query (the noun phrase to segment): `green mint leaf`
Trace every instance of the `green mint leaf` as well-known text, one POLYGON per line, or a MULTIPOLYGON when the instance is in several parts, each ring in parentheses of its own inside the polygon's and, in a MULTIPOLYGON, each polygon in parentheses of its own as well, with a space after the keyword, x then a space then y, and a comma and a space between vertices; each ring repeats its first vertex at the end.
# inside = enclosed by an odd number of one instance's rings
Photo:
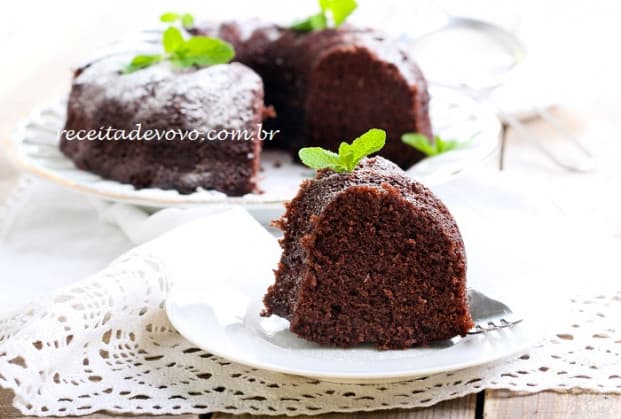
POLYGON ((349 171, 353 170, 356 164, 355 160, 355 156, 354 149, 351 145, 345 142, 342 142, 339 147, 338 154, 342 165, 349 171))
POLYGON ((190 28, 194 26, 194 19, 193 15, 189 14, 190 13, 186 13, 181 16, 181 22, 183 27, 187 29, 188 28, 190 28))
POLYGON ((436 145, 437 154, 439 154, 450 151, 458 147, 459 145, 458 141, 454 140, 444 140, 438 136, 434 136, 434 141, 436 145))
POLYGON ((433 141, 428 138, 424 135, 419 133, 407 133, 402 136, 402 141, 420 151, 428 157, 435 156, 450 151, 459 147, 460 143, 456 140, 444 140, 438 136, 434 137, 433 141))
POLYGON ((162 55, 157 54, 155 55, 137 55, 123 70, 123 74, 129 74, 139 70, 143 69, 159 62, 164 58, 162 55))
POLYGON ((180 21, 182 26, 187 29, 194 26, 194 18, 192 14, 187 13, 181 14, 172 12, 168 12, 160 15, 160 21, 166 23, 174 23, 180 21))
POLYGON ((324 149, 320 147, 312 147, 302 148, 299 152, 299 157, 304 164, 312 168, 319 169, 328 168, 340 173, 346 171, 353 171, 359 163, 361 159, 381 150, 385 144, 386 136, 385 130, 377 129, 371 129, 359 137, 350 144, 342 141, 338 150, 338 154, 324 149))
POLYGON ((290 28, 293 30, 301 32, 307 32, 315 30, 321 30, 330 27, 328 20, 328 13, 331 17, 333 27, 337 27, 344 23, 348 16, 357 8, 357 4, 356 0, 319 0, 320 12, 305 19, 294 23, 290 28))
POLYGON ((180 15, 176 13, 172 12, 166 12, 160 16, 160 21, 166 23, 171 23, 177 21, 180 17, 180 15))
POLYGON ((309 18, 299 21, 293 24, 290 28, 293 30, 300 32, 309 32, 315 30, 319 30, 327 28, 327 19, 324 13, 319 13, 311 16, 309 18))
POLYGON ((320 147, 306 147, 299 150, 298 155, 303 164, 314 169, 322 169, 326 168, 331 169, 337 172, 341 172, 345 170, 341 163, 341 161, 338 154, 324 149, 320 147))
POLYGON ((384 130, 373 128, 353 141, 351 146, 354 154, 355 165, 363 158, 379 151, 384 147, 386 140, 386 133, 384 130))
POLYGON ((163 33, 162 42, 165 52, 170 53, 176 51, 183 46, 185 42, 180 30, 174 27, 170 27, 163 33))
POLYGON ((293 23, 290 27, 290 29, 291 29, 298 32, 308 32, 312 31, 312 27, 310 22, 310 18, 305 19, 297 21, 293 23))
POLYGON ((201 36, 195 36, 184 42, 180 48, 173 52, 171 60, 174 64, 180 67, 185 68, 192 66, 206 66, 218 64, 224 64, 229 62, 234 58, 235 54, 234 49, 232 45, 220 39, 201 36))
POLYGON ((335 27, 337 27, 344 23, 347 18, 357 7, 357 2, 354 0, 319 0, 320 5, 321 9, 324 13, 330 12, 335 27))
MULTIPOLYGON (((195 66, 200 67, 228 63, 234 58, 235 52, 232 45, 220 39, 202 36, 196 36, 185 39, 181 29, 171 25, 162 35, 162 45, 166 55, 138 55, 121 71, 126 74, 142 69, 163 60, 168 60, 177 67, 186 68, 195 66)), ((184 27, 194 26, 194 17, 189 14, 165 13, 159 19, 164 22, 172 22, 181 21, 184 27)))
POLYGON ((327 19, 325 15, 326 14, 320 13, 315 15, 314 15, 309 18, 311 29, 312 30, 321 30, 326 28, 327 26, 327 19))
POLYGON ((407 133, 402 136, 402 142, 418 150, 427 156, 433 156, 437 154, 434 144, 428 139, 425 135, 417 133, 407 133))

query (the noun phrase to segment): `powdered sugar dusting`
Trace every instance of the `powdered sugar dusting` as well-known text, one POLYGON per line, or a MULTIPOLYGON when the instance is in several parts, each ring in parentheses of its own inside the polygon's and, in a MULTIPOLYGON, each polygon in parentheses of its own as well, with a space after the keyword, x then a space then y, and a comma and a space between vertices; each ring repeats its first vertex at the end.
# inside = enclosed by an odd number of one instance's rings
POLYGON ((257 18, 245 21, 241 24, 237 23, 236 27, 239 32, 240 40, 242 42, 247 42, 252 36, 256 30, 260 29, 263 31, 262 35, 272 42, 277 40, 281 35, 281 31, 277 25, 269 24, 257 18))
POLYGON ((102 102, 118 102, 127 114, 131 115, 134 123, 149 121, 156 115, 169 112, 176 112, 185 129, 196 129, 204 131, 221 128, 234 129, 242 129, 255 119, 254 103, 257 93, 262 91, 262 82, 258 75, 244 65, 237 63, 216 65, 200 69, 175 69, 167 61, 129 74, 122 74, 120 70, 131 61, 133 54, 119 54, 104 58, 90 65, 75 79, 74 84, 81 87, 79 95, 74 97, 73 106, 79 106, 83 112, 96 112, 102 102))
POLYGON ((409 85, 418 85, 425 82, 420 71, 410 55, 404 50, 405 45, 393 38, 389 35, 379 30, 362 29, 353 31, 343 31, 343 37, 344 43, 348 44, 352 47, 365 47, 381 61, 392 64, 398 68, 401 75, 409 85))

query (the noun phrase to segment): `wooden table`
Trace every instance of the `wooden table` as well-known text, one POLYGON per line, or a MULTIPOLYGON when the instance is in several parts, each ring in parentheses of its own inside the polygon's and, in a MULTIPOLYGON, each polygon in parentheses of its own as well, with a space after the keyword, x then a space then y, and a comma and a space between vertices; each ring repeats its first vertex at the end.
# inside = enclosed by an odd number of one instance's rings
MULTIPOLYGON (((501 418, 508 419, 530 417, 545 419, 572 419, 576 418, 605 419, 621 417, 621 396, 612 396, 597 394, 577 394, 546 392, 522 396, 503 391, 487 391, 465 397, 440 403, 428 408, 348 414, 333 414, 314 416, 318 419, 344 419, 363 418, 394 419, 433 419, 501 418)), ((233 415, 217 413, 210 415, 150 416, 131 416, 136 419, 202 419, 206 418, 219 419, 268 419, 270 416, 233 415)), ((23 418, 10 404, 12 394, 5 390, 0 390, 0 419, 23 418)), ((81 417, 85 419, 110 419, 123 417, 103 413, 81 417)))
MULTIPOLYGON (((551 75, 550 82, 562 87, 559 97, 564 109, 559 115, 567 126, 593 150, 599 162, 598 172, 586 175, 569 174, 557 168, 530 144, 508 129, 504 134, 502 152, 497 161, 490 163, 501 170, 517 173, 527 181, 535 180, 549 186, 550 194, 565 211, 576 213, 596 213, 610 218, 612 231, 621 238, 621 221, 613 216, 621 213, 621 199, 618 195, 621 182, 621 142, 619 138, 621 115, 621 85, 618 81, 621 65, 615 54, 606 52, 617 50, 616 40, 621 39, 621 31, 617 21, 620 7, 616 1, 586 2, 537 1, 529 0, 521 3, 522 17, 521 35, 532 48, 531 55, 543 57, 555 55, 541 76, 551 75), (616 195, 605 192, 616 187, 616 195)), ((0 27, 0 54, 3 58, 0 74, 0 139, 6 139, 18 121, 43 99, 66 91, 70 77, 68 66, 77 62, 106 40, 121 33, 134 22, 153 21, 160 12, 170 9, 203 10, 215 2, 189 0, 181 6, 164 0, 127 2, 116 0, 97 2, 86 2, 22 0, 0 5, 0 16, 6 21, 0 27)), ((344 414, 322 415, 320 419, 361 417, 388 418, 515 418, 528 417, 551 418, 602 418, 621 417, 621 396, 613 395, 544 392, 537 394, 520 395, 504 391, 487 391, 445 402, 429 408, 360 414, 344 414)), ((0 199, 10 189, 16 174, 0 157, 0 199)), ((21 417, 11 405, 12 392, 0 389, 0 418, 21 417)), ((547 144, 554 146, 560 143, 560 136, 536 120, 530 126, 546 137, 547 144)), ((86 417, 100 419, 115 417, 103 413, 86 417)), ((212 414, 212 418, 229 419, 232 415, 212 414)), ((175 418, 198 419, 197 415, 183 415, 175 418)))

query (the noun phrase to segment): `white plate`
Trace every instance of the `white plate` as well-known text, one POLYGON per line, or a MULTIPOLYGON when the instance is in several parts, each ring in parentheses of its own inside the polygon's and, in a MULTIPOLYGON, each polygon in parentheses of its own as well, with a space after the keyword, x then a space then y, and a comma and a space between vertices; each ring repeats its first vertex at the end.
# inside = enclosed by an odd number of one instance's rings
MULTIPOLYGON (((203 190, 187 195, 180 194, 175 191, 152 188, 137 190, 131 185, 105 179, 97 175, 76 168, 72 161, 63 155, 58 148, 58 133, 63 127, 66 115, 66 99, 58 99, 32 113, 24 123, 17 129, 10 147, 10 154, 21 167, 34 174, 62 185, 103 199, 124 202, 154 208, 172 206, 204 204, 240 204, 249 207, 267 208, 279 207, 282 202, 291 199, 297 191, 300 182, 314 173, 309 169, 293 163, 287 153, 275 151, 265 152, 262 158, 262 169, 260 181, 261 194, 250 194, 240 197, 229 197, 220 192, 203 190)), ((428 185, 438 184, 469 168, 476 166, 494 154, 498 148, 501 129, 500 123, 492 110, 455 91, 438 88, 431 91, 432 98, 430 106, 432 122, 435 132, 447 139, 470 140, 461 148, 436 157, 425 159, 407 171, 411 176, 428 185)))
POLYGON ((225 277, 214 278, 205 273, 209 281, 174 285, 166 303, 166 311, 173 326, 188 340, 200 348, 227 359, 256 368, 336 382, 386 382, 397 381, 484 364, 519 352, 537 343, 544 335, 546 329, 541 317, 512 304, 512 309, 523 315, 523 322, 510 329, 483 334, 455 338, 450 341, 450 346, 440 345, 432 347, 382 351, 366 346, 344 349, 319 346, 299 338, 288 330, 288 321, 276 316, 265 318, 259 316, 262 306, 262 297, 273 277, 270 271, 274 262, 267 257, 261 266, 247 267, 225 277))

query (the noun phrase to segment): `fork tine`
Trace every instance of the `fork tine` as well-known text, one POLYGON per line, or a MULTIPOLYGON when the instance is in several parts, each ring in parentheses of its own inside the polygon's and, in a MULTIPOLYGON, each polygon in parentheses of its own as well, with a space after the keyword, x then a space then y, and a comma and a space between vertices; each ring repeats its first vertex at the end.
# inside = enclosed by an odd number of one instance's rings
POLYGON ((516 325, 517 324, 524 320, 515 316, 508 319, 504 318, 500 319, 500 322, 505 325, 508 326, 516 325))
POLYGON ((512 327, 520 323, 523 319, 517 317, 508 319, 503 317, 495 321, 487 321, 487 323, 481 323, 475 324, 474 328, 467 333, 470 335, 485 333, 493 331, 512 327))

